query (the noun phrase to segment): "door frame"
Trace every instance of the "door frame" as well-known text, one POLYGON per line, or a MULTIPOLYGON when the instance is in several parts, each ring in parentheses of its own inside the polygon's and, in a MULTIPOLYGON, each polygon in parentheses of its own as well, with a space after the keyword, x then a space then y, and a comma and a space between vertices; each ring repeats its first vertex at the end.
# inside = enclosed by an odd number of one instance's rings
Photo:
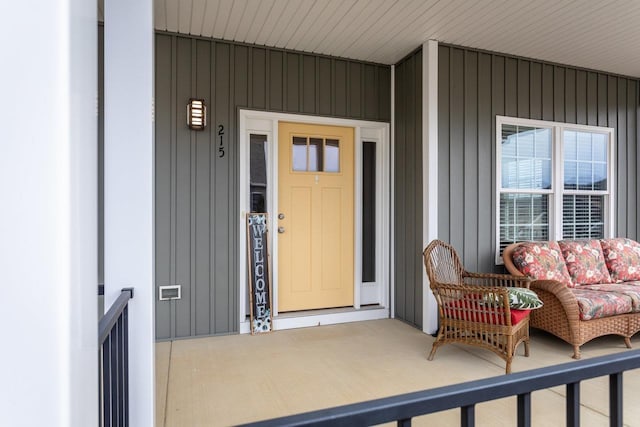
POLYGON ((248 318, 248 294, 245 215, 249 210, 250 191, 249 180, 249 134, 267 135, 267 202, 269 216, 268 223, 269 230, 277 230, 278 194, 278 159, 277 155, 278 125, 280 121, 325 125, 354 127, 354 173, 356 178, 354 185, 354 235, 356 268, 354 268, 354 306, 350 309, 327 309, 278 315, 278 291, 277 287, 278 269, 278 242, 273 233, 269 233, 269 240, 273 295, 272 308, 274 330, 385 318, 389 318, 390 308, 390 214, 390 127, 389 123, 327 117, 239 109, 239 185, 238 189, 239 225, 238 241, 239 269, 239 311, 240 333, 246 333, 250 331, 248 318), (364 140, 376 142, 376 196, 376 275, 375 290, 371 291, 371 286, 363 285, 358 261, 362 258, 362 146, 364 140), (362 300, 365 304, 373 298, 378 300, 378 306, 362 308, 362 300))

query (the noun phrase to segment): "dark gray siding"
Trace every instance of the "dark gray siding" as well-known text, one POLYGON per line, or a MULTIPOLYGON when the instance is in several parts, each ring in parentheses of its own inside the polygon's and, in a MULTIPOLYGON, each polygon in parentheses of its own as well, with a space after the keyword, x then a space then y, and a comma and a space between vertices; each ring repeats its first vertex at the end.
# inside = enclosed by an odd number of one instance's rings
POLYGON ((395 65, 395 93, 394 192, 395 214, 394 220, 395 260, 395 316, 417 326, 422 327, 422 235, 422 112, 422 51, 418 50, 395 65))
POLYGON ((638 171, 639 154, 638 149, 639 80, 564 66, 452 46, 440 45, 439 50, 439 190, 438 201, 439 219, 438 232, 441 239, 451 242, 461 254, 465 267, 469 270, 487 271, 500 270, 495 264, 495 119, 496 115, 612 127, 616 130, 616 234, 637 239, 640 225, 640 199, 637 194, 639 182, 638 171))
POLYGON ((239 284, 237 275, 238 265, 238 157, 237 110, 242 108, 382 121, 390 121, 390 67, 268 48, 161 33, 156 35, 156 142, 155 177, 156 245, 155 264, 156 285, 182 284, 182 300, 169 302, 159 300, 156 305, 156 335, 159 340, 191 336, 234 333, 238 331, 239 284), (191 132, 186 126, 186 105, 190 97, 203 97, 208 105, 209 125, 204 132, 191 132), (218 126, 224 126, 225 157, 218 157, 218 126))

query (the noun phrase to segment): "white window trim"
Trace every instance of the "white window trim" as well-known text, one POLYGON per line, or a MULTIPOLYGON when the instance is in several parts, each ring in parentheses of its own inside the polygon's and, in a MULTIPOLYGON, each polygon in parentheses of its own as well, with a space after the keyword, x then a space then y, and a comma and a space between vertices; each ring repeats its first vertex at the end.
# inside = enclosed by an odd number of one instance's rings
POLYGON ((376 184, 378 188, 376 200, 376 277, 378 285, 379 308, 360 310, 361 298, 372 294, 361 295, 362 282, 360 268, 354 268, 354 311, 326 310, 311 314, 292 315, 288 313, 284 316, 278 316, 278 292, 277 288, 278 268, 278 244, 273 232, 270 236, 272 287, 272 310, 274 317, 274 330, 313 326, 363 320, 370 320, 390 317, 390 296, 393 292, 389 278, 390 264, 390 213, 387 208, 390 202, 390 136, 389 123, 260 111, 240 109, 239 114, 239 189, 238 200, 240 216, 239 239, 239 265, 238 276, 240 285, 239 302, 240 333, 250 333, 249 323, 246 319, 248 312, 248 299, 246 253, 246 233, 245 216, 249 209, 249 137, 252 133, 266 135, 268 140, 267 181, 267 202, 269 214, 269 230, 277 230, 277 183, 278 159, 276 145, 279 121, 354 127, 355 131, 355 168, 356 180, 354 188, 354 238, 356 267, 362 257, 362 211, 362 141, 375 141, 378 147, 376 159, 376 184))
POLYGON ((551 190, 541 189, 528 190, 524 189, 508 189, 508 193, 541 194, 550 194, 549 207, 549 240, 562 240, 562 196, 573 194, 605 195, 605 223, 604 230, 605 238, 612 238, 615 233, 615 183, 614 179, 615 151, 615 128, 573 124, 550 121, 527 119, 504 116, 496 116, 496 157, 495 210, 496 214, 495 223, 496 264, 500 266, 503 262, 500 252, 500 194, 502 193, 501 136, 502 125, 511 125, 550 128, 552 132, 552 186, 551 190), (597 191, 563 190, 564 170, 562 161, 563 143, 562 134, 564 130, 573 130, 606 134, 609 142, 608 147, 607 175, 608 191, 597 191))

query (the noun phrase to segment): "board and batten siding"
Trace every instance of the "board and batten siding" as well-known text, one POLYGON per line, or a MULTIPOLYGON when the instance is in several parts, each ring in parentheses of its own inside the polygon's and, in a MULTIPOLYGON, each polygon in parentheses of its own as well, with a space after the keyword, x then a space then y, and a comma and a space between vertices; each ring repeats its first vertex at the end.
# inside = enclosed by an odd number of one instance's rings
POLYGON ((495 266, 496 234, 496 170, 496 115, 588 125, 611 127, 615 129, 616 142, 615 175, 615 197, 616 201, 615 224, 616 235, 638 240, 640 226, 639 169, 640 155, 637 146, 639 138, 639 80, 631 78, 454 46, 440 45, 438 63, 438 127, 439 131, 438 210, 438 233, 440 238, 451 243, 458 250, 467 271, 502 271, 502 266, 495 266))
POLYGON ((395 66, 395 80, 394 159, 394 203, 395 207, 393 228, 394 232, 394 260, 395 316, 422 329, 422 271, 424 267, 422 259, 422 220, 423 213, 422 178, 422 50, 420 49, 407 56, 395 66))
POLYGON ((179 284, 182 288, 182 299, 156 302, 156 336, 159 340, 208 335, 237 333, 239 328, 238 230, 240 214, 238 210, 238 110, 242 108, 390 122, 390 66, 381 65, 269 48, 165 33, 156 33, 155 115, 156 119, 155 198, 155 268, 156 286, 179 284), (186 105, 190 97, 204 98, 208 109, 208 127, 202 132, 190 131, 186 125, 186 105), (225 129, 221 140, 226 155, 219 157, 220 125, 225 129))

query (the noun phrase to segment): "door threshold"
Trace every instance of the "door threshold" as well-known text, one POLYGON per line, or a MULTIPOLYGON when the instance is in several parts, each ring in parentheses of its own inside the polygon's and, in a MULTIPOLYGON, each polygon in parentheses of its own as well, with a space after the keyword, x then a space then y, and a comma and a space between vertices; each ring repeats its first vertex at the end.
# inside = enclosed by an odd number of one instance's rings
MULTIPOLYGON (((283 313, 273 318, 273 331, 300 328, 345 323, 360 321, 375 320, 389 318, 389 312, 388 308, 377 305, 368 305, 357 309, 350 307, 335 308, 329 309, 300 311, 283 313)), ((248 319, 240 324, 240 334, 250 333, 250 323, 248 319)))
POLYGON ((316 316, 320 315, 329 314, 345 313, 362 311, 364 310, 379 309, 384 308, 377 304, 373 305, 363 306, 358 310, 352 306, 348 307, 341 307, 322 309, 300 310, 298 311, 282 312, 278 314, 278 318, 287 318, 309 316, 316 316))

